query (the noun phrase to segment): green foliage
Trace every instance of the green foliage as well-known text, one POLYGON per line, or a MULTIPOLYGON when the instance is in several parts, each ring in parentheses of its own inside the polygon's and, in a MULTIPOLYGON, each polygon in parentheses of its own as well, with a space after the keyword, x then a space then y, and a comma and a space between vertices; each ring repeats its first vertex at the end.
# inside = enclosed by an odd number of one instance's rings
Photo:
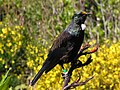
MULTIPOLYGON (((11 89, 27 89, 25 88, 32 89, 28 85, 28 83, 34 75, 38 72, 47 56, 48 51, 54 39, 61 31, 65 29, 68 24, 69 24, 74 13, 80 11, 82 6, 80 0, 23 0, 0 0, 0 9, 2 13, 0 11, 0 17, 4 16, 2 21, 0 21, 0 77, 2 77, 1 73, 5 74, 8 69, 12 67, 11 77, 8 76, 5 82, 11 85, 11 89), (10 79, 12 79, 11 81, 10 83, 10 79)), ((104 38, 107 38, 111 40, 110 42, 116 42, 120 37, 119 16, 120 16, 119 12, 120 12, 119 5, 120 0, 95 0, 98 7, 98 12, 93 6, 89 11, 93 13, 88 19, 86 23, 87 24, 87 28, 86 32, 85 41, 88 41, 92 39, 96 39, 101 44, 99 52, 97 54, 93 54, 93 63, 87 67, 80 69, 82 78, 81 80, 88 78, 88 76, 95 74, 95 79, 90 81, 87 85, 79 88, 84 89, 112 89, 119 90, 120 86, 118 82, 120 81, 119 78, 119 61, 120 55, 119 48, 119 42, 115 44, 110 43, 106 44, 104 38)), ((46 75, 43 75, 41 79, 40 79, 35 87, 36 90, 54 89, 52 88, 58 89, 62 86, 63 82, 61 75, 61 68, 57 65, 51 72, 46 75)), ((73 80, 75 80, 77 75, 76 70, 73 76, 73 80)), ((88 7, 90 2, 86 2, 84 6, 88 7)), ((86 57, 82 57, 83 62, 86 57)))
POLYGON ((23 37, 22 33, 24 29, 22 29, 24 28, 20 26, 16 26, 12 28, 5 26, 5 27, 1 29, 0 36, 0 42, 1 40, 0 45, 0 57, 1 61, 2 61, 4 62, 0 62, 1 63, 6 67, 4 68, 8 68, 11 67, 16 68, 16 66, 14 66, 14 63, 19 63, 20 61, 16 58, 19 53, 20 50, 23 42, 23 37))
POLYGON ((3 76, 1 81, 0 82, 0 90, 8 90, 9 88, 10 83, 11 79, 11 76, 8 76, 9 71, 10 73, 11 68, 9 68, 9 69, 5 75, 3 76))

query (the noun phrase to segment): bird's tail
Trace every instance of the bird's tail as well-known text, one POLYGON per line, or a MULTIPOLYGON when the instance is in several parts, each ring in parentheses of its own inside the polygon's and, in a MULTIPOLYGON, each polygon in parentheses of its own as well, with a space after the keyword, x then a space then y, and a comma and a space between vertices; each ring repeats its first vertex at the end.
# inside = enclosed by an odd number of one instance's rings
POLYGON ((31 84, 31 86, 33 86, 41 76, 46 69, 46 65, 44 65, 39 71, 32 81, 31 84))

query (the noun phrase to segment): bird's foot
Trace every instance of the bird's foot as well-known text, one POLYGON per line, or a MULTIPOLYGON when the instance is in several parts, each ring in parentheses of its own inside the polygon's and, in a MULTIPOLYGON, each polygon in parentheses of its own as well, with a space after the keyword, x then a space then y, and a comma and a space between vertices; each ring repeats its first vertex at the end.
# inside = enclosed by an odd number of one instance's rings
POLYGON ((66 69, 64 69, 62 75, 63 78, 65 79, 68 75, 68 73, 66 69))

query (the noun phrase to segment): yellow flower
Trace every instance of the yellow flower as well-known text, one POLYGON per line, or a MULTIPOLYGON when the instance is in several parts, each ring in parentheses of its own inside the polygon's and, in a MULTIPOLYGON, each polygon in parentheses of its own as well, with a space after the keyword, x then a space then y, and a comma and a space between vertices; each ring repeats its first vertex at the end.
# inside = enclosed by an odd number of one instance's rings
POLYGON ((7 28, 3 28, 2 30, 3 34, 7 34, 8 32, 7 28))
POLYGON ((44 61, 47 57, 47 54, 44 55, 44 61))
POLYGON ((5 53, 4 52, 3 49, 0 49, 1 54, 5 53))
POLYGON ((111 78, 114 76, 111 74, 109 74, 108 77, 111 78))
POLYGON ((16 31, 11 31, 11 34, 15 35, 16 31))
POLYGON ((16 36, 15 38, 14 36, 13 39, 16 43, 17 39, 16 36))
POLYGON ((21 46, 22 44, 21 40, 20 42, 19 40, 18 45, 21 46))
POLYGON ((7 40, 7 42, 10 42, 10 40, 7 40))
POLYGON ((12 43, 10 42, 5 45, 9 47, 12 46, 12 43))
POLYGON ((96 58, 96 54, 94 52, 92 55, 92 59, 95 59, 96 58))
POLYGON ((1 44, 0 42, 0 48, 4 47, 3 46, 2 42, 1 44))
POLYGON ((12 60, 12 64, 16 63, 14 62, 16 61, 12 60))
POLYGON ((0 58, 0 61, 2 61, 2 58, 0 58))
POLYGON ((18 38, 21 38, 21 34, 19 32, 18 34, 18 38))
POLYGON ((37 54, 38 52, 38 48, 36 46, 35 51, 37 54))
POLYGON ((34 51, 31 51, 30 54, 34 54, 34 51))
POLYGON ((31 60, 27 62, 27 65, 31 68, 33 65, 33 60, 31 60))
POLYGON ((16 29, 20 29, 24 27, 22 26, 15 26, 16 29))
POLYGON ((105 43, 109 43, 110 41, 109 40, 105 40, 105 43))
POLYGON ((8 68, 7 64, 6 66, 5 64, 5 68, 8 68))
POLYGON ((12 49, 9 51, 14 52, 14 50, 12 49))
POLYGON ((35 60, 37 63, 39 60, 39 58, 37 56, 35 60))
POLYGON ((2 34, 0 34, 1 39, 4 35, 2 34))

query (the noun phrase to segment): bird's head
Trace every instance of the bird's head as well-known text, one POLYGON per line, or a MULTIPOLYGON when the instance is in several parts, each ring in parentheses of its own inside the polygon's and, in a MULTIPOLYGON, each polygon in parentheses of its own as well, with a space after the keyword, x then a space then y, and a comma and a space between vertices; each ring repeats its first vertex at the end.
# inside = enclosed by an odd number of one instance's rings
POLYGON ((79 25, 84 24, 85 21, 88 15, 89 15, 91 14, 84 11, 77 13, 74 14, 72 18, 74 22, 75 23, 79 25))

